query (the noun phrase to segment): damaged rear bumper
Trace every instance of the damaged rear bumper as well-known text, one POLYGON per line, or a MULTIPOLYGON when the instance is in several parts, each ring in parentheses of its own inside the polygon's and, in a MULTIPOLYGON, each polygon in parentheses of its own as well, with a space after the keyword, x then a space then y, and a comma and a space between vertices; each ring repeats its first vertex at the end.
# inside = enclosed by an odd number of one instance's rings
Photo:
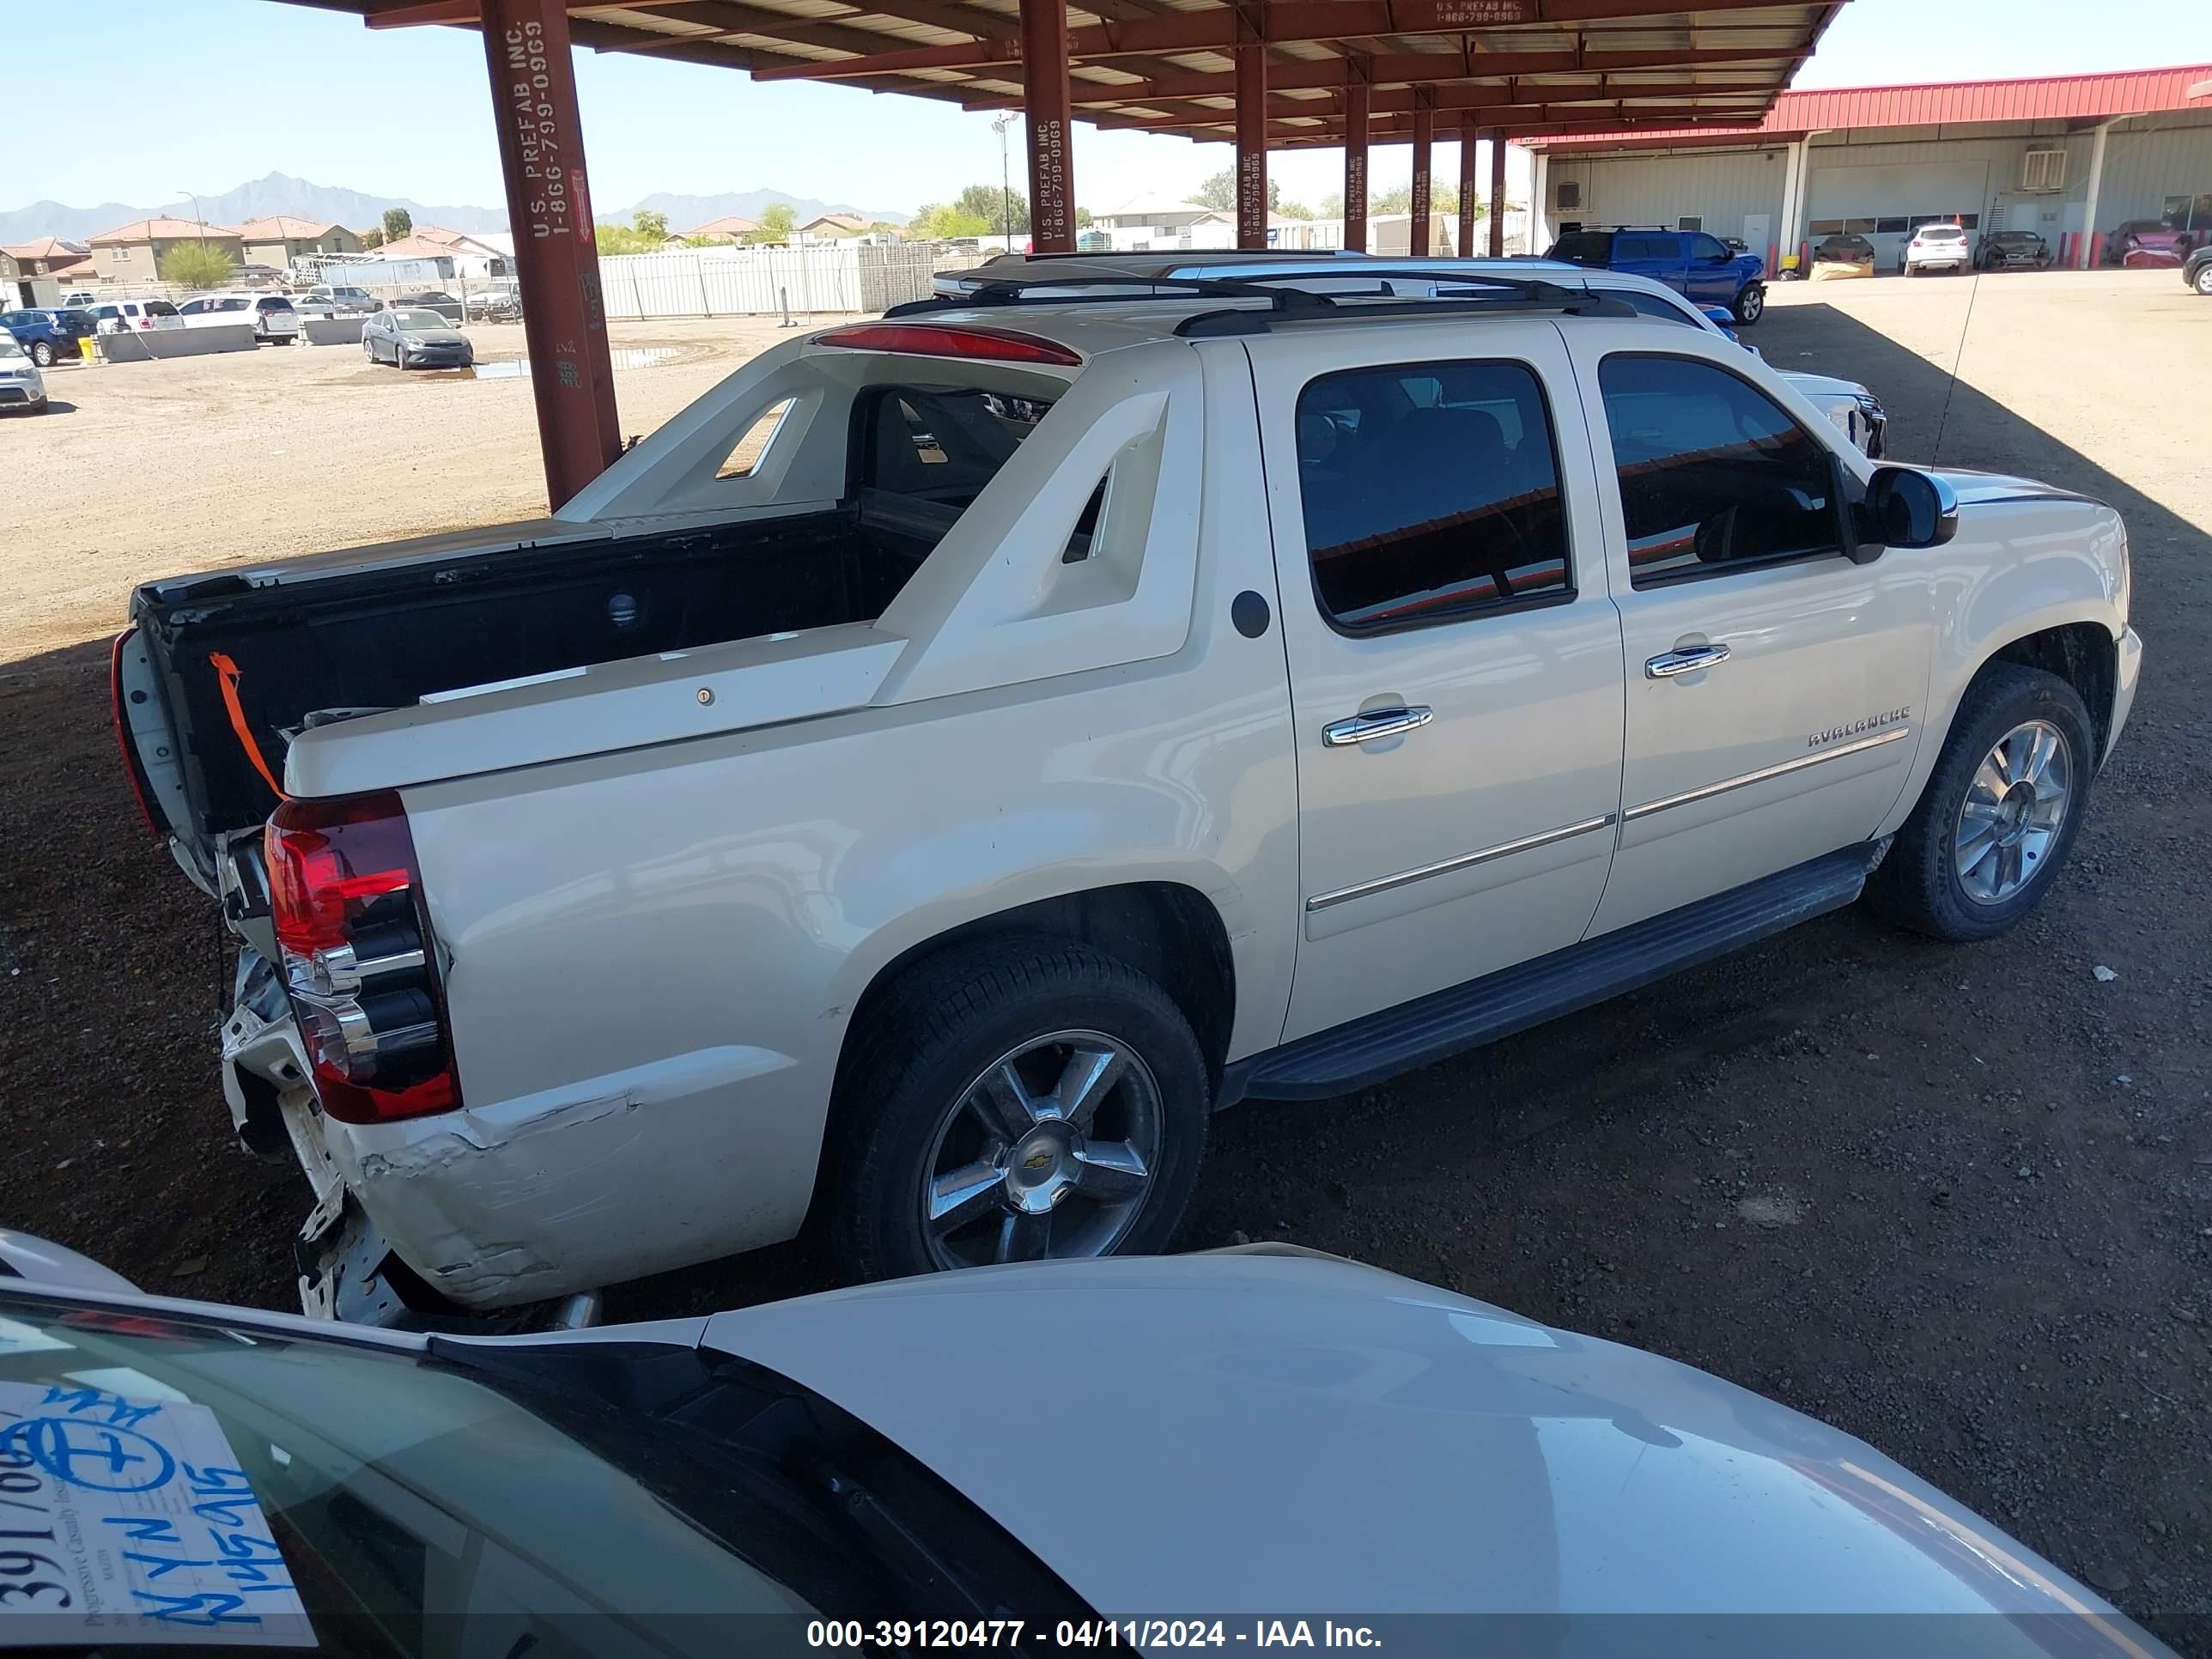
POLYGON ((774 1121, 785 1109, 793 1061, 778 1052, 738 1046, 713 1049, 523 1098, 393 1122, 349 1125, 327 1118, 314 1098, 297 1031, 265 963, 249 949, 242 953, 235 1005, 223 1029, 223 1087, 242 1141, 258 1154, 279 1157, 289 1146, 308 1179, 315 1200, 295 1246, 302 1308, 311 1315, 380 1325, 431 1312, 489 1311, 560 1297, 787 1238, 797 1233, 811 1196, 813 1161, 780 1160, 766 1150, 790 1138, 763 1135, 748 1156, 744 1125, 774 1121))

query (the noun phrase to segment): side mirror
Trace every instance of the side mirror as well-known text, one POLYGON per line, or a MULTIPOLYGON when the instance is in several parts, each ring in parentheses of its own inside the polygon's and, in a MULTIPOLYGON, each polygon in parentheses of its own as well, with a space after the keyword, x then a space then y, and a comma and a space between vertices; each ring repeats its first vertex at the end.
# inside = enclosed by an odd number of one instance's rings
POLYGON ((1900 466, 1878 467, 1868 484, 1863 509, 1865 524, 1883 546, 1920 550, 1942 545, 1953 538, 1958 526, 1958 502, 1954 491, 1944 479, 1932 473, 1900 466))

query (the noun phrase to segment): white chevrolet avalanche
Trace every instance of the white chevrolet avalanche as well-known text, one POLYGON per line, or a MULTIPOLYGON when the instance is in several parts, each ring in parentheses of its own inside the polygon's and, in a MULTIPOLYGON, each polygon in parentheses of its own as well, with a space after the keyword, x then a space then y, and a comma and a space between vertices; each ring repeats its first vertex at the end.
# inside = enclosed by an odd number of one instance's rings
POLYGON ((1447 296, 1406 298, 1297 271, 1164 282, 1102 260, 1039 260, 1017 279, 788 341, 744 365, 547 520, 149 583, 114 662, 129 765, 149 817, 243 942, 221 1070, 246 1144, 302 1164, 316 1200, 300 1247, 307 1307, 361 1319, 518 1306, 789 1238, 813 1212, 856 1277, 1162 1249, 1191 1196, 1212 1111, 1243 1097, 1338 1095, 1577 1009, 1859 898, 1908 927, 1954 941, 2004 934, 2052 885, 2137 684, 2125 531, 2109 507, 2024 479, 1875 465, 1764 363, 1723 337, 1531 274, 1481 273, 1447 296))

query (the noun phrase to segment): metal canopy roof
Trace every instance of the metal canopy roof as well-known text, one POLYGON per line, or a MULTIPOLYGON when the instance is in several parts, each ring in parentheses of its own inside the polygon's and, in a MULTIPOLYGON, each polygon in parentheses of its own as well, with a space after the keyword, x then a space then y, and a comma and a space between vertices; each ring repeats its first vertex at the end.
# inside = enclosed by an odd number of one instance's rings
MULTIPOLYGON (((1100 127, 1151 131, 1212 141, 1234 137, 1234 46, 1261 40, 1267 49, 1267 147, 1335 146, 1343 141, 1346 88, 1362 81, 1371 88, 1370 137, 1379 143, 1409 137, 1417 108, 1519 137, 1757 124, 1813 48, 1844 0, 1710 0, 1689 9, 1641 0, 1067 0, 1073 116, 1100 127)), ((1022 102, 1018 0, 567 0, 573 40, 580 46, 731 68, 763 80, 815 79, 936 99, 977 110, 1018 108, 1022 102)), ((477 21, 477 0, 292 0, 362 15, 372 27, 477 21)))

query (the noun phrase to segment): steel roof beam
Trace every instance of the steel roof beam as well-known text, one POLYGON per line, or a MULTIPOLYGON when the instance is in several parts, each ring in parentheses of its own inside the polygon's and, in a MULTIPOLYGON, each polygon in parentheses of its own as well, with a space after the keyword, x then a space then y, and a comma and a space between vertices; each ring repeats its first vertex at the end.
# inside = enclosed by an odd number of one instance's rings
MULTIPOLYGON (((1485 125, 1522 120, 1539 124, 1562 120, 1657 114, 1674 111, 1695 114, 1725 115, 1754 123, 1765 114, 1771 94, 1763 89, 1721 89, 1671 85, 1646 92, 1582 94, 1578 90, 1562 99, 1499 97, 1500 89, 1475 83, 1449 83, 1426 88, 1403 88, 1370 94, 1369 106, 1376 116, 1408 112, 1420 106, 1425 96, 1431 108, 1446 111, 1478 111, 1485 125)), ((1191 100, 1133 97, 1121 101, 1121 107, 1079 117, 1101 125, 1154 124, 1139 112, 1147 110, 1205 121, 1230 117, 1230 109, 1191 100)), ((1344 97, 1301 98, 1269 92, 1267 112, 1271 118, 1332 117, 1344 112, 1344 97)))
MULTIPOLYGON (((1466 53, 1390 53, 1318 61, 1271 59, 1268 76, 1271 90, 1342 90, 1357 82, 1376 87, 1509 80, 1524 76, 1571 73, 1597 73, 1603 96, 1638 96, 1632 83, 1612 85, 1606 79, 1612 72, 1752 65, 1782 62, 1789 56, 1785 50, 1698 49, 1686 52, 1551 52, 1466 53)), ((1079 106, 1234 94, 1234 73, 1179 70, 1117 84, 1088 81, 1072 82, 1073 101, 1079 106)), ((1018 96, 981 93, 963 99, 964 107, 979 110, 1019 106, 1018 96)), ((1581 88, 1551 86, 1523 88, 1556 97, 1575 94, 1581 88)), ((1711 90, 1771 92, 1770 88, 1719 85, 1711 90)))
MULTIPOLYGON (((1464 21, 1474 9, 1519 6, 1534 14, 1528 22, 1593 21, 1669 13, 1651 0, 1272 0, 1266 11, 1266 37, 1269 44, 1357 40, 1367 38, 1443 33, 1497 39, 1490 27, 1464 21)), ((1170 13, 1069 30, 1071 59, 1223 50, 1237 43, 1237 13, 1225 8, 1170 13)), ((969 69, 1006 66, 1018 61, 1019 44, 1014 31, 1002 24, 995 33, 969 44, 884 52, 837 63, 763 73, 761 79, 842 79, 851 76, 922 69, 969 69)), ((1707 0, 1698 11, 1745 9, 1773 5, 1774 0, 1707 0)), ((1787 58, 1796 48, 1784 46, 1768 55, 1787 58)), ((1552 55, 1582 58, 1581 51, 1552 55)))

